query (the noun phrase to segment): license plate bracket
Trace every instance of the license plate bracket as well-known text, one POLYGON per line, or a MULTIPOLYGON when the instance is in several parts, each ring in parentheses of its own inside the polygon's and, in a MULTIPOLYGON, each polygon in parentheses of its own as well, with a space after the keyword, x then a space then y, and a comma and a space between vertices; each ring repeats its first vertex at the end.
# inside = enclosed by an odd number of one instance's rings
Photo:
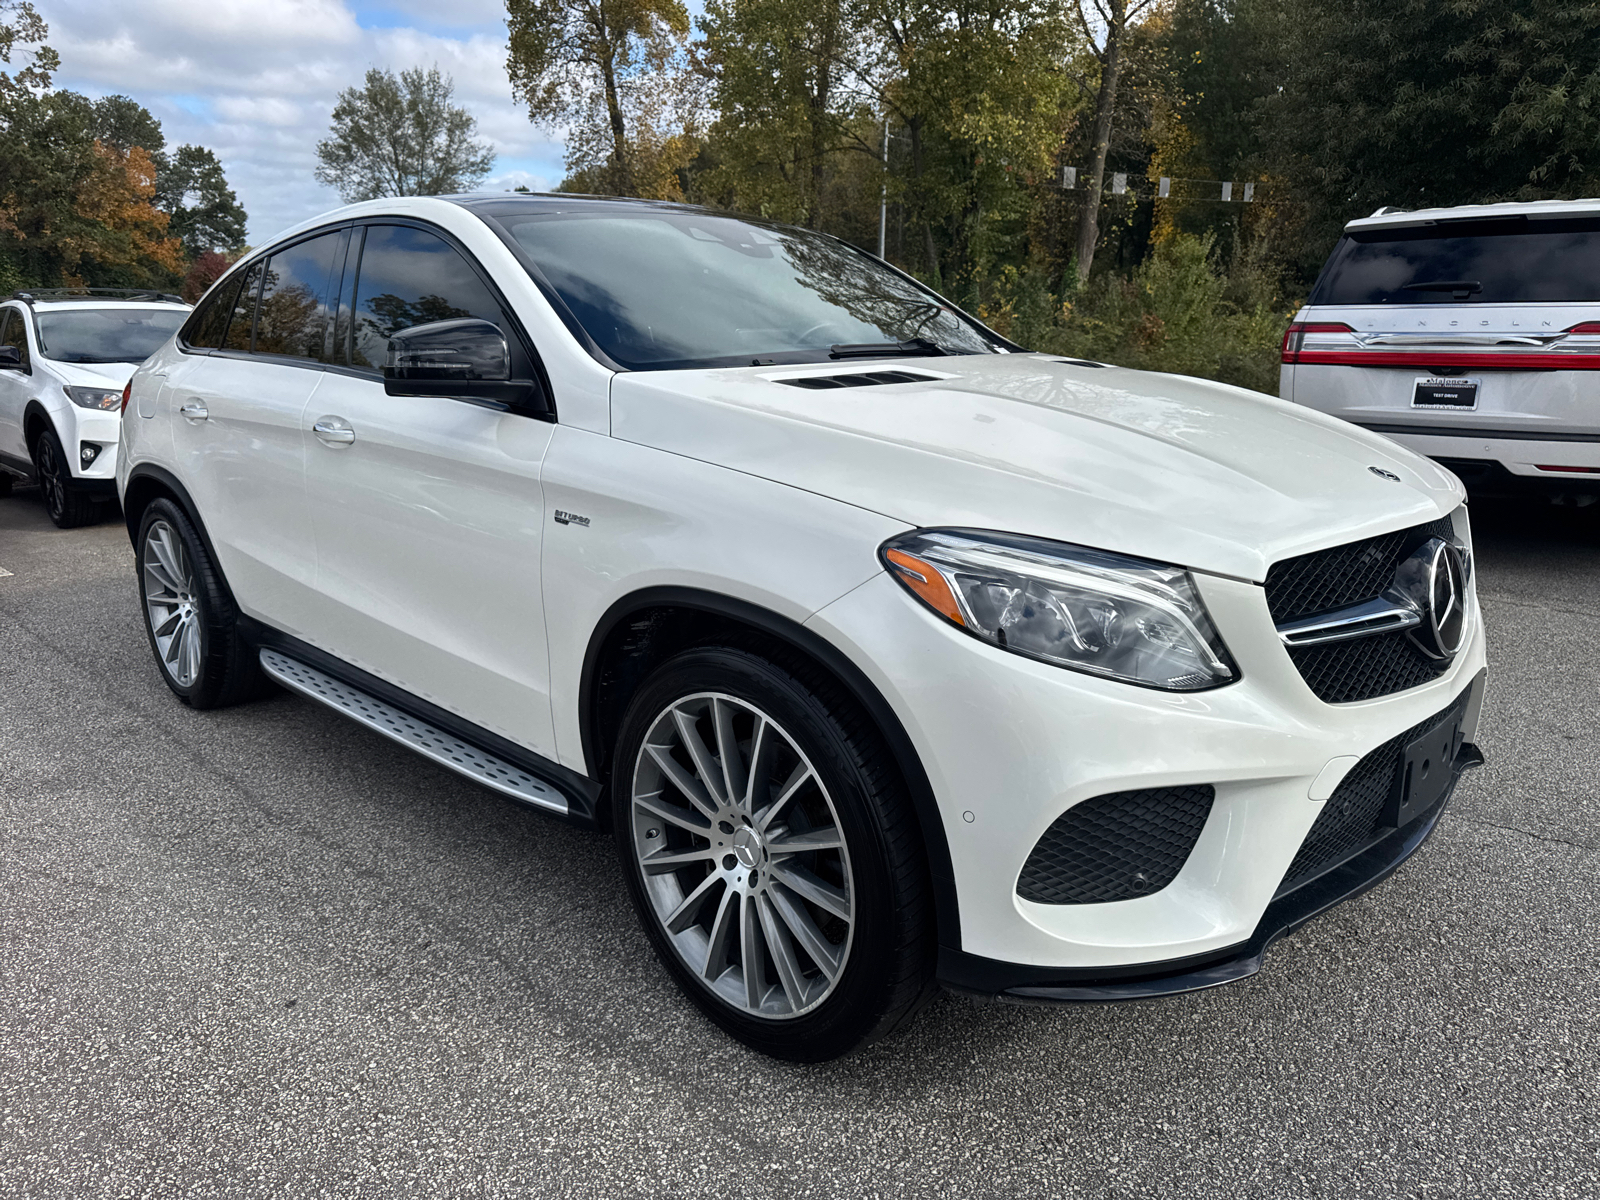
POLYGON ((1403 826, 1438 803, 1449 790, 1455 776, 1454 764, 1463 742, 1465 706, 1458 706, 1435 726, 1417 737, 1402 748, 1395 787, 1391 796, 1386 823, 1396 827, 1403 826))
POLYGON ((1475 409, 1481 380, 1476 378, 1424 377, 1415 380, 1412 403, 1414 407, 1466 410, 1475 409))

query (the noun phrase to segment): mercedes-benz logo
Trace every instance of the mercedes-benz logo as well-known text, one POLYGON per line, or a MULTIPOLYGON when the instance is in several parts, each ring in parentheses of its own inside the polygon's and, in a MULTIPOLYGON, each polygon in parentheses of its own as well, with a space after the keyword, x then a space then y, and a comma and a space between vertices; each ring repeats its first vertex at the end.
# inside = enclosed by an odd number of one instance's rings
POLYGON ((1381 478, 1395 482, 1401 482, 1401 477, 1397 474, 1388 470, 1375 466, 1369 466, 1368 470, 1372 473, 1381 478))
POLYGON ((1410 631, 1411 638, 1424 653, 1437 660, 1447 661, 1454 658, 1464 646, 1468 633, 1467 571, 1461 551, 1453 544, 1440 538, 1430 538, 1397 571, 1396 584, 1419 610, 1422 621, 1410 631))

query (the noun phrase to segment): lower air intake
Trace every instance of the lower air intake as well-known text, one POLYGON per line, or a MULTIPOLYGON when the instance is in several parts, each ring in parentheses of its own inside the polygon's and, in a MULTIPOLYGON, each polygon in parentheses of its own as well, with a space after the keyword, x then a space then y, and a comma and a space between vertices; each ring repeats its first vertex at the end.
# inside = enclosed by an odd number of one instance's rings
POLYGON ((1187 860, 1209 816, 1216 794, 1211 784, 1123 792, 1099 796, 1083 802, 1061 815, 1040 838, 1023 868, 1017 887, 1018 896, 1035 903, 1060 905, 1110 902, 1136 898, 1161 890, 1172 882, 1187 860))

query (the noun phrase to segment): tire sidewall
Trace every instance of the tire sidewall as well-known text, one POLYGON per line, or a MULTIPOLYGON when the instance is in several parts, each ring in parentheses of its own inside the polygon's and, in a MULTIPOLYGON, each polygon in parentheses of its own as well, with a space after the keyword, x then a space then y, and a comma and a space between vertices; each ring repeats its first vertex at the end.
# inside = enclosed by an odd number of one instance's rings
POLYGON ((64 450, 55 431, 46 429, 39 437, 35 445, 35 467, 47 513, 55 523, 61 523, 66 516, 68 482, 61 477, 65 466, 63 460, 64 450), (46 471, 46 462, 53 463, 54 469, 46 471))
POLYGON ((212 633, 216 615, 212 610, 211 598, 200 581, 200 570, 204 549, 184 514, 170 501, 160 498, 147 506, 141 518, 136 554, 136 568, 142 622, 161 677, 173 693, 185 703, 193 705, 201 698, 213 672, 211 661, 212 633), (152 626, 146 592, 145 566, 148 541, 152 527, 163 522, 173 529, 189 557, 191 573, 194 577, 194 597, 199 610, 200 650, 200 668, 193 683, 185 687, 174 679, 161 655, 152 626))
POLYGON ((860 760, 863 749, 852 745, 819 699, 782 669, 749 652, 718 647, 686 651, 663 664, 643 682, 631 700, 618 737, 611 779, 613 833, 630 896, 656 953, 685 994, 714 1022, 744 1043, 776 1057, 800 1061, 824 1061, 848 1052, 867 1038, 882 1019, 901 939, 883 816, 860 760), (832 798, 849 856, 856 914, 850 951, 843 974, 831 994, 809 1013, 789 1019, 761 1019, 732 1008, 701 983, 679 956, 649 901, 633 847, 631 806, 635 763, 641 744, 661 713, 676 701, 701 692, 722 692, 753 704, 781 725, 803 750, 832 798))

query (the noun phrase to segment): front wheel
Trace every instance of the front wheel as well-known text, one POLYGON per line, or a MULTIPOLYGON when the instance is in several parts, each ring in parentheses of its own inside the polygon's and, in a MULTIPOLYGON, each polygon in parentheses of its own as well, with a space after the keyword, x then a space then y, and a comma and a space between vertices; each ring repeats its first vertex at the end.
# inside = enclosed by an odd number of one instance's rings
POLYGON ((75 484, 60 439, 53 430, 47 429, 39 435, 34 447, 34 460, 39 485, 49 517, 60 528, 74 528, 89 524, 99 519, 102 510, 100 504, 75 484))
POLYGON ((802 662, 780 664, 744 650, 713 647, 687 651, 658 668, 633 696, 619 737, 611 786, 615 834, 630 893, 657 954, 689 998, 723 1029, 755 1050, 794 1061, 824 1061, 848 1053, 899 1026, 921 1006, 932 990, 931 898, 920 841, 903 784, 878 734, 843 691, 802 662))

